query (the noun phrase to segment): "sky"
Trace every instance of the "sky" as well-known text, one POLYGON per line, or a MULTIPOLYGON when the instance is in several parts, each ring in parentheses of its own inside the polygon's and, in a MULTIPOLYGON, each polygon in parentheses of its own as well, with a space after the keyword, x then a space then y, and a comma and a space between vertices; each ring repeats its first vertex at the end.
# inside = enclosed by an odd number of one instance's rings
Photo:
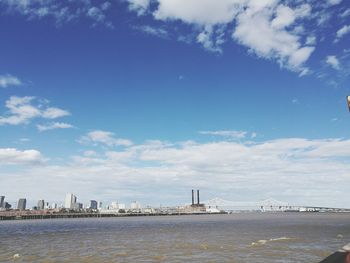
POLYGON ((218 197, 226 200, 251 202, 272 198, 295 205, 349 207, 350 191, 350 117, 345 98, 350 94, 350 0, 112 0, 0 0, 0 193, 12 204, 24 196, 33 205, 40 199, 63 204, 65 193, 73 192, 83 204, 93 199, 108 203, 115 200, 125 204, 137 199, 143 205, 176 205, 190 202, 191 189, 200 189, 202 201, 218 197))

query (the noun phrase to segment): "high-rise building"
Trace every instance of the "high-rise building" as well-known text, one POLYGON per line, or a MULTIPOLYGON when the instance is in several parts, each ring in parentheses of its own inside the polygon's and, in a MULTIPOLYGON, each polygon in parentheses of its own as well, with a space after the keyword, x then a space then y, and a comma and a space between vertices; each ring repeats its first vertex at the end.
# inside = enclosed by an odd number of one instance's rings
POLYGON ((132 210, 136 210, 141 209, 141 206, 139 202, 135 201, 131 203, 130 207, 132 210))
POLYGON ((44 200, 39 200, 37 204, 37 209, 39 210, 43 210, 45 208, 45 204, 44 200))
POLYGON ((5 196, 0 196, 0 208, 5 208, 5 202, 4 199, 5 201, 5 196))
POLYGON ((88 208, 95 210, 97 210, 97 201, 93 200, 91 200, 90 203, 90 207, 88 208))
POLYGON ((19 199, 17 207, 17 209, 21 210, 25 210, 26 208, 26 199, 24 198, 20 198, 22 199, 19 199))
POLYGON ((74 195, 70 193, 67 193, 65 199, 65 208, 69 209, 73 209, 77 206, 75 205, 77 202, 77 197, 74 195))

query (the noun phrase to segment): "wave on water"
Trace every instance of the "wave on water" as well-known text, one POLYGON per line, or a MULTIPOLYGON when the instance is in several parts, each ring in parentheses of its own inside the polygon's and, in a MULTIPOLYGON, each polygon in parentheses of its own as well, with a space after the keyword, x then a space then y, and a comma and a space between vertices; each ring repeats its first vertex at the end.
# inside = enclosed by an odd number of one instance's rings
POLYGON ((259 240, 255 242, 253 242, 252 241, 251 246, 255 246, 264 245, 270 242, 275 242, 289 240, 293 239, 294 238, 284 237, 281 237, 277 238, 273 238, 266 240, 259 240))

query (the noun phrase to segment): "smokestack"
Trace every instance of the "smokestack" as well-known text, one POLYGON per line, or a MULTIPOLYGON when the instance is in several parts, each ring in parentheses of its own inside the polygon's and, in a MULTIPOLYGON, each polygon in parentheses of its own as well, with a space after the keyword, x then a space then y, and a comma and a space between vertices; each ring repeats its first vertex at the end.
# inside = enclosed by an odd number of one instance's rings
POLYGON ((192 205, 194 205, 194 190, 192 188, 192 205))
POLYGON ((197 190, 197 203, 199 206, 200 203, 199 190, 197 190))

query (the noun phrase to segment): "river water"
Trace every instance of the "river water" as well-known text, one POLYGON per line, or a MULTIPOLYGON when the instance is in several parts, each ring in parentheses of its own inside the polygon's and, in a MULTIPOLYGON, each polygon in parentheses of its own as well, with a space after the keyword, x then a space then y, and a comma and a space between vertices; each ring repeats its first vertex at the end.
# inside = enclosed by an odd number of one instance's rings
POLYGON ((102 218, 8 221, 0 221, 0 262, 178 262, 309 262, 317 262, 346 244, 350 242, 350 214, 332 213, 241 213, 228 215, 166 216, 150 217, 102 218))

